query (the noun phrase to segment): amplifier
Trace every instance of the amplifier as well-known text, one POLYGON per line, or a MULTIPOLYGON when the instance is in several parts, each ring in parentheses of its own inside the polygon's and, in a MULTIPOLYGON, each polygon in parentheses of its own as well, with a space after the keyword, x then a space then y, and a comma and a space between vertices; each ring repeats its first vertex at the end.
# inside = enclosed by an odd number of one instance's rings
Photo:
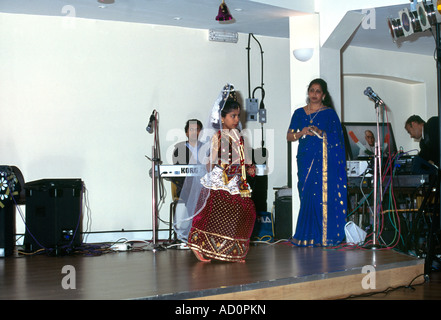
MULTIPOLYGON (((393 188, 417 188, 429 182, 429 175, 425 174, 417 174, 409 175, 404 174, 400 175, 393 176, 393 185, 392 183, 393 188)), ((374 182, 373 177, 369 177, 365 178, 361 177, 348 177, 348 188, 373 188, 374 182)), ((391 178, 390 176, 383 176, 383 187, 389 185, 391 178)))
POLYGON ((394 163, 395 169, 395 173, 398 174, 410 174, 413 172, 413 168, 414 157, 416 156, 403 156, 398 158, 397 158, 394 163))
MULTIPOLYGON (((429 175, 425 174, 418 174, 408 175, 402 174, 404 175, 397 175, 393 177, 393 187, 402 188, 414 188, 419 187, 429 182, 429 175)), ((390 176, 385 176, 384 179, 384 183, 382 184, 389 182, 390 180, 390 176)))

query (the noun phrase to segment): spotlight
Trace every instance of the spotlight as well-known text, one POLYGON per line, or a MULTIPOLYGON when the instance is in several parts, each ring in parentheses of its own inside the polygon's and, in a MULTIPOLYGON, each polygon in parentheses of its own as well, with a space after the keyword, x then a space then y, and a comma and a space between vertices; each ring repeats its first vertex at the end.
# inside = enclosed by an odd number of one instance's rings
POLYGON ((399 19, 388 18, 387 20, 389 29, 389 31, 392 37, 394 42, 400 37, 404 36, 403 27, 402 29, 401 23, 399 19))
MULTIPOLYGON (((401 37, 406 37, 412 34, 417 32, 421 32, 426 30, 437 24, 437 17, 434 8, 434 4, 428 4, 424 3, 418 3, 411 8, 414 8, 410 10, 406 8, 399 11, 399 18, 396 19, 392 18, 387 19, 389 30, 394 42, 401 37)), ((439 5, 439 10, 441 10, 441 0, 437 0, 437 9, 439 5)))
POLYGON ((219 7, 218 15, 216 16, 216 20, 219 21, 228 21, 233 19, 232 15, 231 15, 227 6, 223 0, 220 6, 219 7))
POLYGON ((412 19, 411 14, 407 8, 406 8, 399 11, 399 15, 403 32, 404 36, 408 36, 414 33, 413 27, 411 21, 412 19))
POLYGON ((419 3, 417 6, 418 14, 420 14, 425 17, 424 18, 425 25, 424 27, 422 22, 421 26, 423 30, 423 31, 429 29, 437 23, 436 19, 435 8, 433 4, 429 4, 419 3))
POLYGON ((420 20, 422 31, 424 31, 430 28, 431 26, 428 19, 428 16, 423 3, 418 3, 417 6, 417 12, 420 20))
POLYGON ((421 21, 417 11, 410 11, 409 13, 411 21, 411 24, 414 32, 419 32, 423 31, 421 21))

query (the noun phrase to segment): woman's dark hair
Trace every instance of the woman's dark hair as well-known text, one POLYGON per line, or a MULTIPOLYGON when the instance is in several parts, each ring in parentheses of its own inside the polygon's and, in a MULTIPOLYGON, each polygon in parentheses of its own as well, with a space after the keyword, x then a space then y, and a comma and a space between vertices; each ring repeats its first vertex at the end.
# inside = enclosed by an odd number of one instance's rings
MULTIPOLYGON (((308 87, 308 93, 312 85, 317 84, 320 86, 323 92, 324 95, 325 93, 325 97, 323 101, 323 105, 329 107, 333 109, 335 109, 334 104, 332 98, 329 93, 328 88, 326 81, 320 78, 318 78, 311 81, 308 87)), ((307 103, 309 103, 309 98, 307 98, 307 103)))

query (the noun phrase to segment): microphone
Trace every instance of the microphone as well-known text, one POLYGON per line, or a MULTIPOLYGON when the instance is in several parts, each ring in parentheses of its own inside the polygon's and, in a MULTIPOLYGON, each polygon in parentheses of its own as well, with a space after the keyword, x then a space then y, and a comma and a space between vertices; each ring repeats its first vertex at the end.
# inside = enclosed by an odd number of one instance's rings
POLYGON ((151 134, 153 133, 153 123, 155 120, 155 116, 156 110, 153 110, 153 111, 150 117, 148 125, 146 128, 146 131, 151 134))
POLYGON ((364 94, 370 98, 375 102, 379 104, 384 105, 384 101, 373 91, 371 87, 367 87, 365 91, 364 90, 364 94))

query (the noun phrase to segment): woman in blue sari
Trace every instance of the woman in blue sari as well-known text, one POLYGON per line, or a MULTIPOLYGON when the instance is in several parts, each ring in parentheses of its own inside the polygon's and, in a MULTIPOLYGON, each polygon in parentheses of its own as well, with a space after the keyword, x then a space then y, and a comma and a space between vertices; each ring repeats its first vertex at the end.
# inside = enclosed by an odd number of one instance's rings
POLYGON ((299 141, 297 157, 298 173, 298 188, 300 199, 300 208, 296 230, 292 240, 293 244, 300 246, 333 246, 338 244, 345 238, 344 230, 347 208, 347 186, 346 163, 344 141, 341 123, 335 110, 325 81, 321 79, 316 79, 309 83, 307 105, 296 110, 293 114, 287 135, 287 141, 299 141))

